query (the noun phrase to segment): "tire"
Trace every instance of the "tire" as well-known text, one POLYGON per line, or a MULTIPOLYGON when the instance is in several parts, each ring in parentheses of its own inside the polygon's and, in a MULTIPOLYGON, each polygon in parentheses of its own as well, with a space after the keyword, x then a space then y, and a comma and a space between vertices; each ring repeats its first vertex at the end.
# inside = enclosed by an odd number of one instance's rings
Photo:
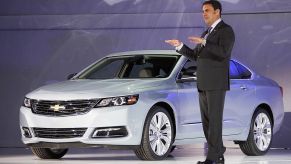
POLYGON ((59 159, 61 158, 67 153, 68 149, 59 149, 43 148, 39 148, 31 147, 32 152, 37 156, 42 159, 59 159))
POLYGON ((238 143, 243 153, 249 156, 258 156, 263 155, 267 153, 270 147, 272 141, 273 135, 273 126, 270 115, 269 115, 267 111, 261 108, 259 108, 255 113, 252 118, 251 125, 247 141, 239 141, 238 143))
POLYGON ((157 106, 152 109, 151 109, 146 118, 143 130, 143 134, 140 146, 136 149, 134 151, 137 157, 142 160, 161 160, 167 157, 169 154, 171 150, 173 142, 174 134, 174 130, 172 120, 168 112, 164 108, 157 106))
POLYGON ((174 145, 173 144, 170 150, 170 154, 171 153, 175 150, 176 146, 174 145))

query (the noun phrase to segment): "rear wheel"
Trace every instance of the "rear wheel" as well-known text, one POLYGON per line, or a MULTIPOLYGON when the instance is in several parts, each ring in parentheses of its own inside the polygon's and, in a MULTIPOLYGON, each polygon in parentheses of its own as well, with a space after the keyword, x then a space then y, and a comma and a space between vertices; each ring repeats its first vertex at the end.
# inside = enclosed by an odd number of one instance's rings
POLYGON ((272 141, 273 135, 273 131, 272 127, 273 127, 270 116, 267 111, 261 108, 255 112, 255 113, 252 119, 249 135, 247 141, 240 141, 238 142, 241 149, 244 154, 252 156, 264 155, 269 149, 272 141))
POLYGON ((135 151, 135 153, 139 159, 146 160, 161 160, 167 157, 171 150, 174 136, 173 125, 172 120, 168 112, 164 108, 156 106, 150 112, 147 116, 145 122, 141 144, 135 151))
POLYGON ((68 149, 61 149, 45 148, 39 148, 31 147, 32 152, 37 156, 42 159, 59 159, 61 158, 67 153, 68 149))
POLYGON ((176 146, 174 145, 172 145, 170 152, 171 153, 175 150, 176 146))

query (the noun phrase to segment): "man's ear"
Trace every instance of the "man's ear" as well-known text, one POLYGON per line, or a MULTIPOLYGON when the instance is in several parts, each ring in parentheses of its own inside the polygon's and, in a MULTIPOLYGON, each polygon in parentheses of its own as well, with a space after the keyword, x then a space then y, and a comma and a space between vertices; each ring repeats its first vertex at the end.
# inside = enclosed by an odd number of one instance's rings
POLYGON ((217 9, 215 10, 216 14, 220 15, 220 9, 217 9))

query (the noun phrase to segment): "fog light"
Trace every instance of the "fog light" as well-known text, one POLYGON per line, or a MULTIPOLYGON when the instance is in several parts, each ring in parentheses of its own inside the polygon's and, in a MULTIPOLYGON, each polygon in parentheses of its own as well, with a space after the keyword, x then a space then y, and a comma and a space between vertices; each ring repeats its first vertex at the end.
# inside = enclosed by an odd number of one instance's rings
POLYGON ((32 136, 30 132, 29 128, 26 127, 22 127, 23 131, 23 135, 27 138, 32 138, 32 136))
POLYGON ((124 137, 128 135, 128 133, 125 127, 121 126, 119 127, 109 127, 97 128, 93 131, 92 138, 111 138, 124 137))

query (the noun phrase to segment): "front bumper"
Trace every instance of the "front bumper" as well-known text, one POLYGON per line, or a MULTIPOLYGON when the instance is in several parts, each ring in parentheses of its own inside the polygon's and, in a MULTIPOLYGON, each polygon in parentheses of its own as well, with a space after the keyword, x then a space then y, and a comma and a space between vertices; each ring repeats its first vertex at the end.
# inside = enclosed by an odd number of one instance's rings
POLYGON ((123 146, 121 145, 127 146, 140 145, 141 140, 142 136, 144 122, 147 112, 144 105, 142 109, 137 105, 99 108, 94 108, 87 113, 86 114, 70 116, 57 116, 59 117, 41 115, 35 114, 31 112, 31 109, 22 106, 20 109, 20 126, 22 137, 23 143, 29 146, 37 147, 37 145, 44 147, 53 147, 53 145, 57 146, 58 145, 62 147, 78 145, 89 146, 102 146, 106 145, 111 146, 118 145, 123 146), (33 131, 33 128, 88 128, 85 132, 82 137, 68 138, 44 138, 36 137, 33 131), (125 127, 127 131, 127 135, 125 137, 103 138, 92 138, 93 133, 96 128, 105 127, 115 127, 117 126, 121 126, 125 127), (31 133, 31 138, 25 137, 23 127, 27 127, 31 133))

